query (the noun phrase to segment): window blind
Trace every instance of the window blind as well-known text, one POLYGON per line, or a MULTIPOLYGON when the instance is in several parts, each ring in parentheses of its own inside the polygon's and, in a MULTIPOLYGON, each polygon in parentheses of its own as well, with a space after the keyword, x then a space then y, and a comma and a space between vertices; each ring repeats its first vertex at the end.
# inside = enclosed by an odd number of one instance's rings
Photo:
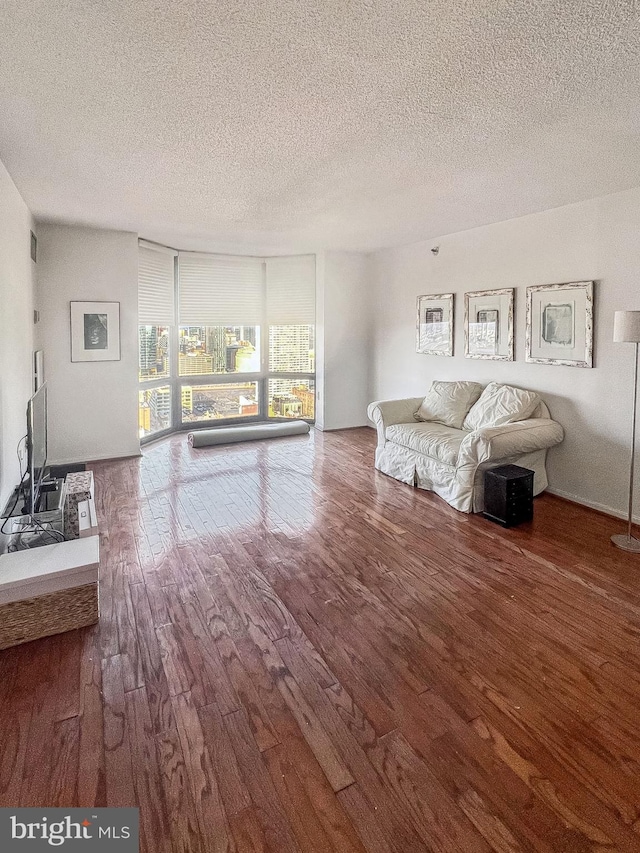
POLYGON ((257 258, 207 255, 179 252, 179 313, 181 325, 214 326, 261 326, 263 311, 263 280, 262 259, 257 258))
POLYGON ((266 258, 267 304, 267 320, 270 325, 315 325, 315 255, 296 256, 271 258, 266 258))
POLYGON ((143 245, 139 245, 138 274, 138 304, 139 324, 144 325, 162 326, 173 325, 175 321, 175 310, 174 259, 176 253, 170 250, 156 249, 143 245))

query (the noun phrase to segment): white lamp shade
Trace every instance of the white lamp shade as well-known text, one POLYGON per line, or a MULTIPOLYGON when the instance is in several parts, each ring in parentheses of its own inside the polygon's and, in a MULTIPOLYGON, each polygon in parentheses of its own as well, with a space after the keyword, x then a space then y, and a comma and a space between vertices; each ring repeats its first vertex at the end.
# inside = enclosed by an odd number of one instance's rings
POLYGON ((640 311, 616 311, 614 315, 614 333, 613 338, 614 342, 640 342, 640 311))

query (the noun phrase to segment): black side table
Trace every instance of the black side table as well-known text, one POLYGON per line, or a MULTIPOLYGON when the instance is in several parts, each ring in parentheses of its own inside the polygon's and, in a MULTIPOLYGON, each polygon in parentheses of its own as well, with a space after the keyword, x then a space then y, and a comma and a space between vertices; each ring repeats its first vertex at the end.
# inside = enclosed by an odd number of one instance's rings
POLYGON ((513 464, 501 466, 487 470, 484 475, 484 517, 506 527, 511 527, 533 519, 533 487, 534 471, 513 464))

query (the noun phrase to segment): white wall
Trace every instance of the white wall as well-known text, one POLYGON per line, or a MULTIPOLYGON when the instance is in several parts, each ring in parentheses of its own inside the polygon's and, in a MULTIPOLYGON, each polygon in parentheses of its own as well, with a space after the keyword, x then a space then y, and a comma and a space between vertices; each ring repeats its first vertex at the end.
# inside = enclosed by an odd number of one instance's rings
POLYGON ((363 425, 367 423, 366 409, 369 401, 370 339, 370 276, 368 256, 352 252, 327 252, 318 254, 317 268, 318 306, 317 317, 318 339, 317 359, 318 407, 315 423, 319 429, 330 430, 363 425))
POLYGON ((45 369, 48 385, 49 427, 49 456, 52 463, 93 460, 139 454, 137 426, 137 379, 138 361, 137 338, 137 234, 54 224, 40 224, 38 231, 39 243, 37 301, 41 316, 37 329, 37 342, 44 351, 45 369), (120 302, 121 361, 72 363, 70 352, 70 300, 120 302))
POLYGON ((36 265, 30 259, 30 232, 34 227, 30 213, 4 166, 0 162, 0 502, 2 506, 19 479, 19 467, 16 448, 26 431, 26 406, 33 389, 33 297, 36 265))
POLYGON ((566 432, 565 442, 549 452, 548 466, 551 489, 559 494, 623 516, 626 512, 632 393, 633 345, 612 343, 613 311, 627 309, 640 310, 640 188, 569 206, 374 254, 372 263, 375 292, 373 334, 372 400, 425 394, 432 379, 470 379, 485 383, 495 380, 539 391, 566 432), (526 286, 590 279, 596 280, 595 301, 594 369, 525 364, 526 286), (515 287, 515 363, 464 359, 463 317, 465 292, 499 287, 515 287), (455 354, 453 358, 422 355, 415 353, 415 313, 418 294, 455 292, 455 354), (441 246, 437 257, 429 251, 435 244, 441 246))

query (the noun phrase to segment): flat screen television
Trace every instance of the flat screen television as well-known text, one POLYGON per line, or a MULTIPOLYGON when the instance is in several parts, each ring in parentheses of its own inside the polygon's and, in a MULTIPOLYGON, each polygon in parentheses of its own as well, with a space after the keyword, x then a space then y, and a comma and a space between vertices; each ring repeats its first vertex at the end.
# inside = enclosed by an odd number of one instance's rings
POLYGON ((28 511, 32 515, 38 512, 41 494, 41 489, 44 478, 47 461, 47 391, 46 384, 43 384, 35 393, 28 403, 27 410, 27 445, 29 480, 28 493, 25 503, 28 511))

